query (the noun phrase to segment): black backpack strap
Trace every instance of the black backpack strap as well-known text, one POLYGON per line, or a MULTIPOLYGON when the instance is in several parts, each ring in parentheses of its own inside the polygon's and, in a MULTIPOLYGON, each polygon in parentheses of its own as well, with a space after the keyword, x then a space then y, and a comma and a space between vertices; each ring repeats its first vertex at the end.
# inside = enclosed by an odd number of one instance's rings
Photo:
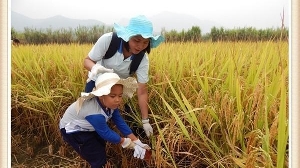
POLYGON ((145 52, 140 52, 139 54, 135 55, 133 55, 133 59, 130 66, 130 70, 129 74, 132 75, 133 75, 138 68, 139 64, 140 66, 141 61, 143 58, 145 54, 145 52))
POLYGON ((106 52, 106 53, 103 58, 106 59, 108 59, 112 57, 117 51, 118 50, 122 39, 117 36, 116 32, 113 32, 113 33, 112 37, 111 42, 107 51, 106 52))
MULTIPOLYGON (((107 51, 103 58, 106 59, 108 59, 112 57, 118 50, 120 46, 121 41, 122 39, 118 37, 116 32, 113 32, 113 33, 112 37, 111 42, 107 51)), ((145 52, 140 52, 139 54, 135 55, 133 55, 133 58, 130 66, 130 70, 129 74, 132 76, 136 71, 137 70, 139 65, 145 54, 145 52)))

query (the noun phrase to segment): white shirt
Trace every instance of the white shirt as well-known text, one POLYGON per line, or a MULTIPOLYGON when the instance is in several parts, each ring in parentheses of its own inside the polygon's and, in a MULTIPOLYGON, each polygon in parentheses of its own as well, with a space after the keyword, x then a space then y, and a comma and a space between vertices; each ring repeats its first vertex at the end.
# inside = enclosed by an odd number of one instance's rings
MULTIPOLYGON (((122 47, 119 48, 115 55, 108 59, 103 59, 104 56, 110 44, 112 37, 112 32, 104 34, 97 40, 97 41, 90 51, 88 55, 90 59, 105 67, 106 68, 115 70, 114 71, 114 73, 117 73, 122 79, 129 77, 129 68, 132 61, 131 56, 127 58, 124 61, 124 56, 122 52, 122 47)), ((136 71, 137 81, 140 83, 147 83, 149 80, 149 74, 148 76, 149 68, 149 59, 147 54, 145 52, 145 54, 137 70, 136 71)), ((93 80, 95 81, 97 78, 96 76, 93 80)))

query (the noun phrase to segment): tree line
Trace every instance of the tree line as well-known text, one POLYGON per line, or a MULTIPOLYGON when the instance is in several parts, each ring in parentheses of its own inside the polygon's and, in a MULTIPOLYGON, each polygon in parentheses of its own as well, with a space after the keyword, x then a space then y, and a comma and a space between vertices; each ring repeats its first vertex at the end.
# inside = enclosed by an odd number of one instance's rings
MULTIPOLYGON (((187 30, 178 31, 174 30, 167 31, 163 28, 160 33, 164 36, 166 42, 186 42, 190 41, 195 42, 201 42, 210 41, 214 42, 221 41, 266 41, 270 40, 275 41, 284 40, 288 40, 289 36, 288 28, 284 27, 278 28, 257 29, 252 27, 248 27, 231 29, 224 29, 223 27, 219 28, 215 27, 211 28, 210 32, 202 35, 200 27, 196 26, 192 26, 192 28, 187 30)), ((11 31, 11 35, 12 39, 18 39, 24 44, 52 44, 50 43, 63 44, 77 43, 82 44, 91 43, 95 43, 100 36, 105 33, 113 31, 113 27, 105 26, 101 26, 95 25, 97 26, 86 27, 88 26, 79 26, 75 29, 69 28, 65 28, 54 30, 50 28, 45 29, 27 28, 29 27, 24 28, 24 31, 16 31, 12 26, 11 31)))

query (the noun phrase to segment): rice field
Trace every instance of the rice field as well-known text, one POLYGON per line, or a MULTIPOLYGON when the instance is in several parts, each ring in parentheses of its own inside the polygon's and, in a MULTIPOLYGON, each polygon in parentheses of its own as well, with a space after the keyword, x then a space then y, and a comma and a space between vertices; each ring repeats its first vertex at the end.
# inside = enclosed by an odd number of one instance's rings
MULTIPOLYGON (((152 145, 152 159, 148 161, 135 159, 132 151, 122 149, 119 145, 107 144, 108 167, 144 167, 167 168, 179 167, 240 168, 266 167, 271 168, 279 168, 288 167, 289 152, 288 147, 288 109, 289 105, 288 98, 288 41, 277 42, 243 42, 165 43, 152 50, 149 56, 150 62, 149 102, 150 120, 154 129, 154 136, 141 140, 152 145)), ((83 66, 83 60, 91 48, 92 44, 78 45, 80 44, 62 45, 24 45, 12 47, 11 62, 11 103, 12 107, 11 114, 11 148, 12 167, 88 167, 87 163, 82 160, 71 148, 62 141, 58 127, 58 122, 64 111, 83 91, 87 73, 83 66)), ((136 96, 131 100, 124 100, 132 105, 138 112, 136 96)), ((138 113, 132 117, 140 124, 138 113)))

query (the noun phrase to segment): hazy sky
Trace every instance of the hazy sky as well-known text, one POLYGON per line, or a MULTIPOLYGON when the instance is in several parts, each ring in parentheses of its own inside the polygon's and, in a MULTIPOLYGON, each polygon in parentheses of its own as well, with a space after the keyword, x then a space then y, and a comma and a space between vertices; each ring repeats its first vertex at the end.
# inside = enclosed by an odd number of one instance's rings
POLYGON ((281 16, 284 10, 285 25, 289 27, 290 19, 290 0, 11 0, 9 5, 12 11, 22 14, 31 18, 47 18, 57 15, 61 15, 69 18, 80 19, 95 19, 103 22, 109 24, 117 22, 123 18, 129 18, 136 15, 143 14, 149 17, 164 11, 168 11, 185 14, 192 15, 202 20, 208 20, 216 22, 228 27, 240 27, 251 26, 259 28, 281 27, 281 16))

